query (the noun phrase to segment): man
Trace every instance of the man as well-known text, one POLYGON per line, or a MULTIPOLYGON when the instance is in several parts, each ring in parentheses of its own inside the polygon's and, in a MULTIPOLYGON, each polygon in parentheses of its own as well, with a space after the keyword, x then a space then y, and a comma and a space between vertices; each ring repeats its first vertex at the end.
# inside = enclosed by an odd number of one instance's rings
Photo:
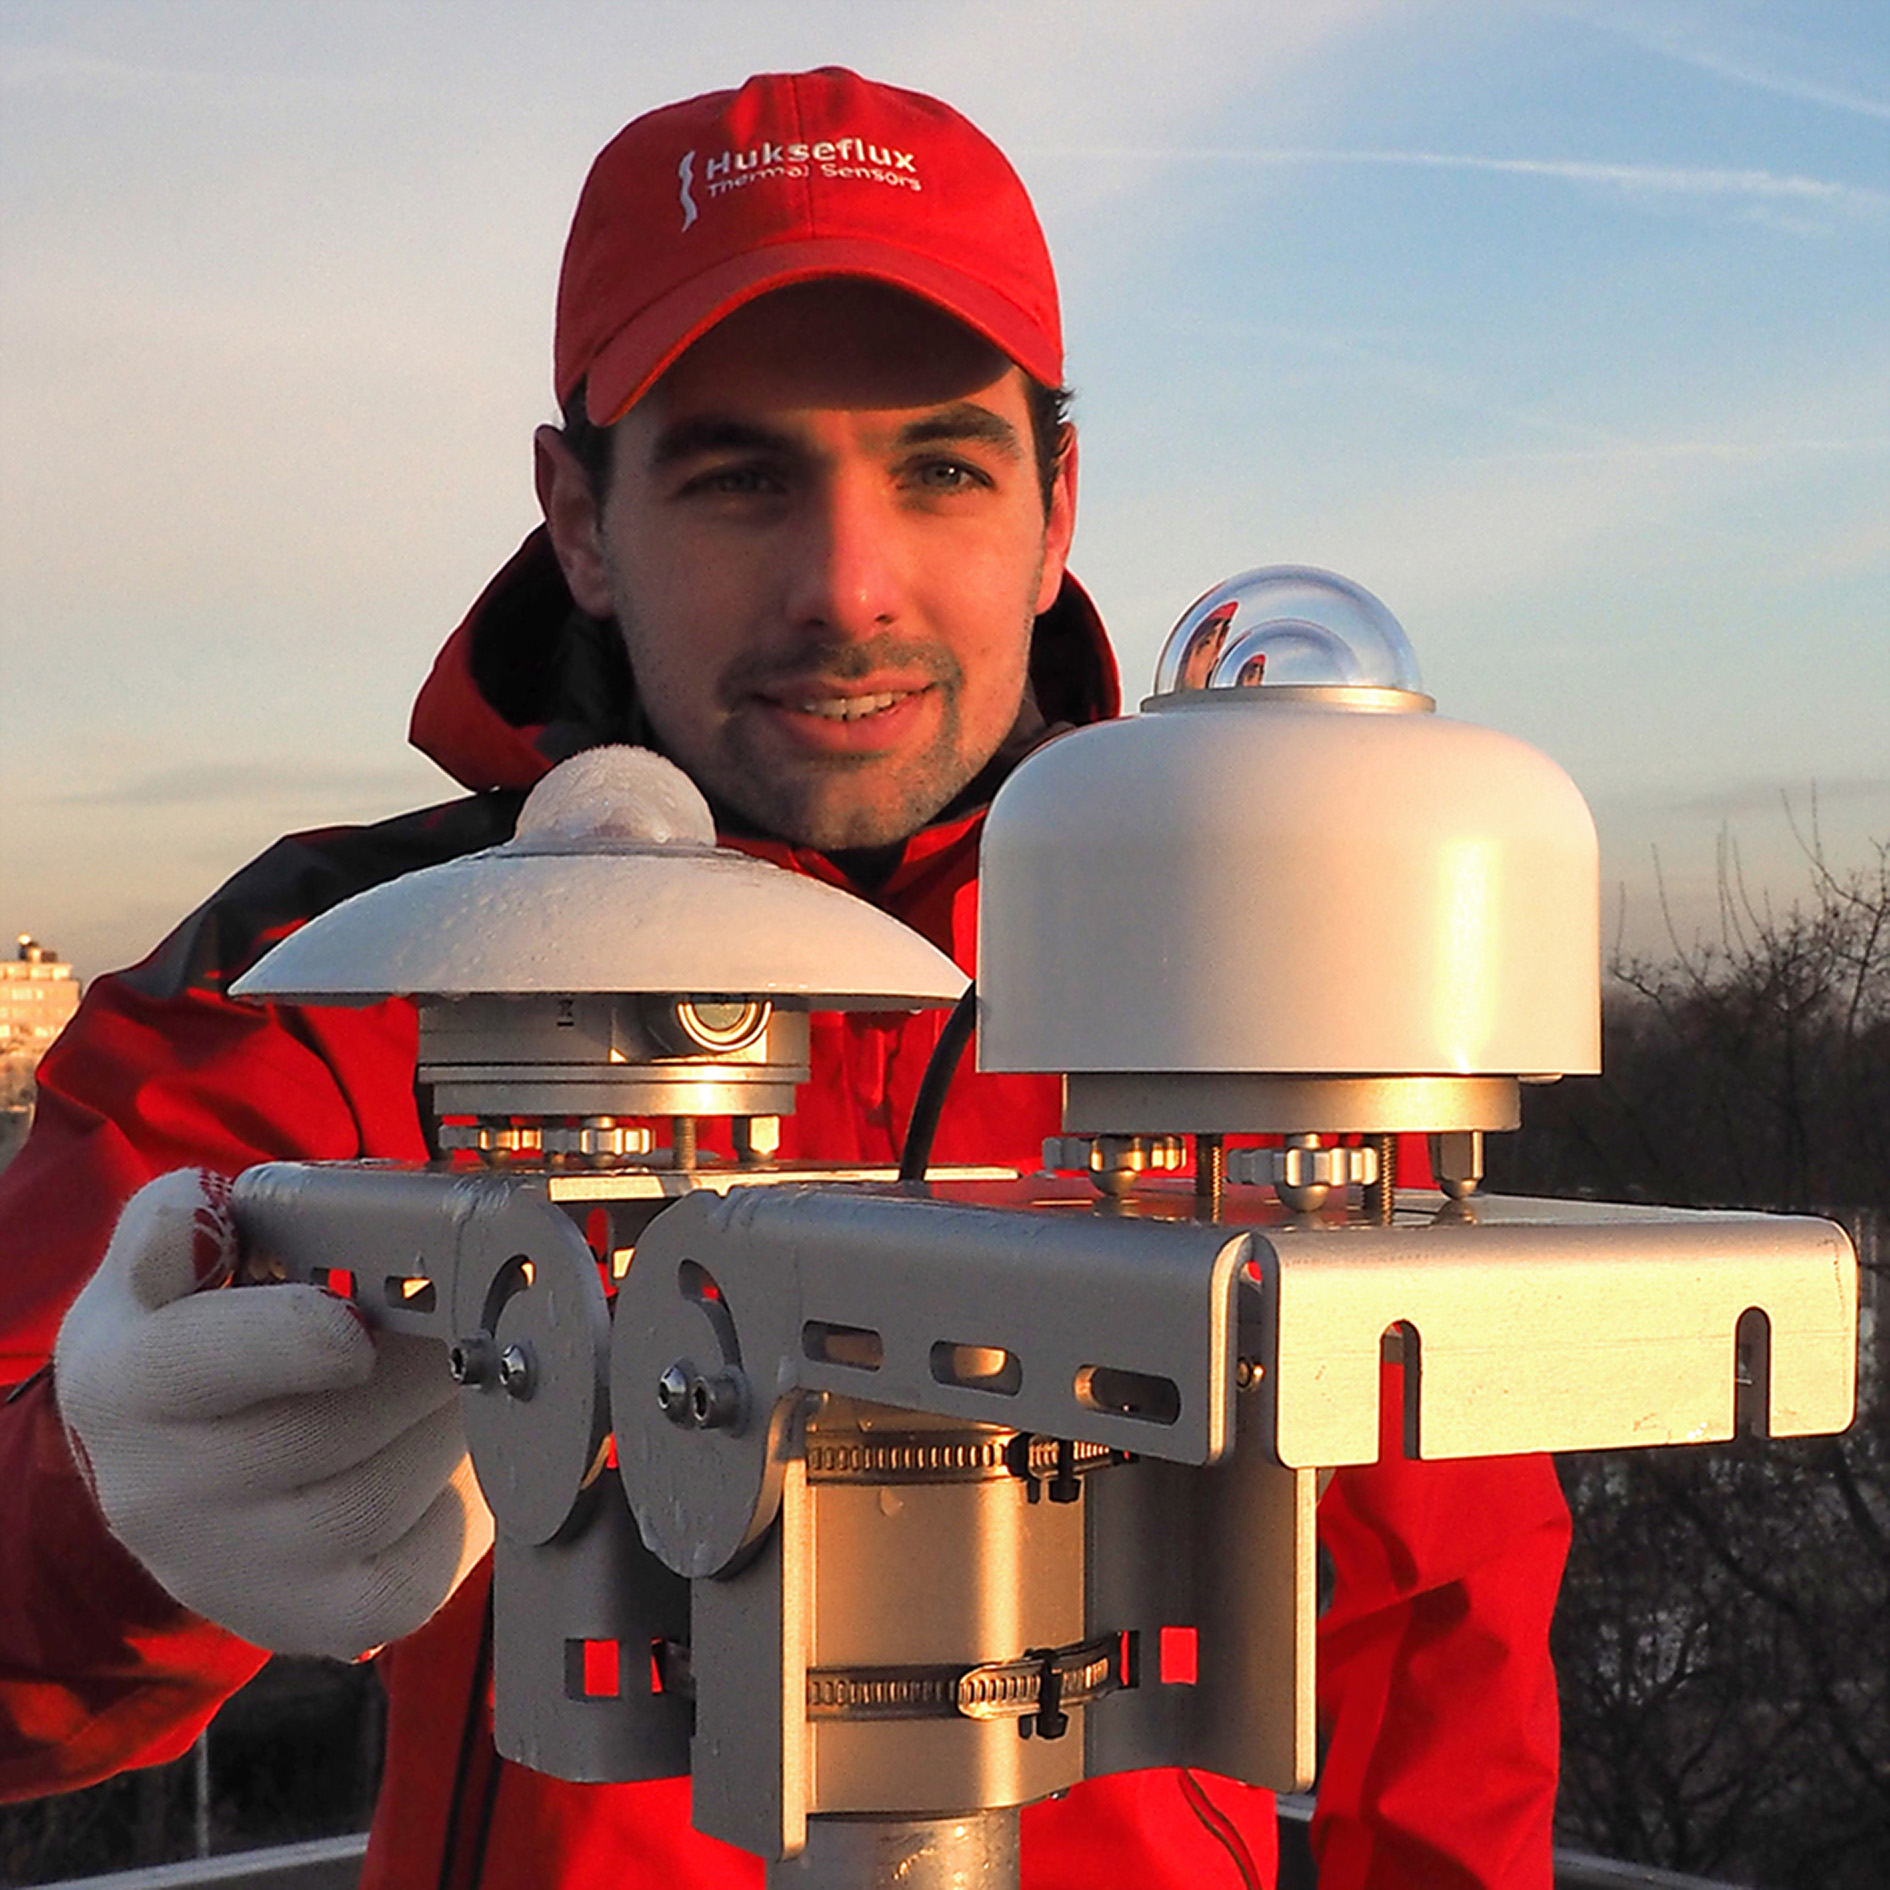
MULTIPOLYGON (((12 1377, 58 1357, 4 1411, 0 1531, 0 1693, 8 1717, 0 1789, 41 1793, 175 1754, 271 1646, 379 1656, 390 1699, 387 1770, 366 1885, 755 1886, 760 1866, 689 1829, 686 1782, 577 1787, 499 1763, 489 1741, 486 1519, 436 1363, 364 1335, 339 1303, 305 1289, 206 1293, 234 1252, 218 1183, 173 1175, 125 1202, 150 1177, 185 1166, 228 1176, 261 1157, 421 1157, 411 1009, 253 1012, 223 998, 226 982, 291 927, 359 887, 504 837, 525 789, 557 758, 606 739, 657 745, 697 778, 732 843, 869 895, 970 966, 981 814, 1003 773, 1052 727, 1115 714, 1114 666, 1090 603, 1064 572, 1076 499, 1054 281, 1030 204, 999 152, 946 106, 836 71, 763 79, 638 119, 600 157, 576 213, 560 293, 555 375, 567 422, 535 442, 544 521, 441 653, 415 713, 414 736, 474 797, 371 829, 298 836, 243 871, 139 968, 95 984, 82 1018, 45 1064, 36 1136, 2 1182, 12 1377)), ((1339 1582, 1322 1649, 1328 1742, 1319 1831, 1325 1885, 1546 1885, 1556 1723, 1544 1642, 1567 1522, 1546 1466, 1410 1466, 1388 1461, 1334 1482, 1323 1516, 1339 1582)), ((1164 1771, 1094 1781, 1025 1814, 1025 1882, 1032 1887, 1270 1882, 1271 1800, 1228 1781, 1164 1771)), ((894 1153, 939 1022, 852 1014, 815 1019, 812 1080, 785 1128, 784 1153, 883 1161, 894 1153)), ((934 1146, 939 1157, 1032 1162, 1059 1109, 1054 1080, 965 1074, 955 1086, 934 1146)))

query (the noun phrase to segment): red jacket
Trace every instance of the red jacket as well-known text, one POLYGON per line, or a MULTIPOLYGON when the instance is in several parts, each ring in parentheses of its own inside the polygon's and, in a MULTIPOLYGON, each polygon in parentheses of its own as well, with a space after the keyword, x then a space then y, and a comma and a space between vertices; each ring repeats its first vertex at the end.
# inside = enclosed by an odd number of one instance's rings
MULTIPOLYGON (((475 792, 471 798, 372 827, 295 835, 242 871, 137 968, 93 982, 78 1017, 43 1063, 34 1135, 0 1181, 0 1383, 23 1383, 0 1418, 0 1797, 39 1796, 176 1756, 264 1656, 173 1603, 110 1536, 70 1463, 43 1365, 65 1308, 95 1265, 124 1199, 149 1177, 183 1164, 237 1171, 262 1158, 425 1157, 413 1091, 416 1024, 405 1002, 361 1010, 254 1010, 225 1000, 225 985, 283 933, 361 887, 504 838, 525 789, 557 758, 591 742, 644 735, 615 638, 575 614, 541 534, 533 534, 446 646, 416 708, 413 739, 475 792)), ((1566 1543, 1567 1515, 1546 1459, 1420 1466, 1402 1461, 1394 1438, 1381 1465, 1338 1474, 1320 1509, 1336 1595, 1320 1626, 1320 1705, 1326 1744, 1315 1829, 1323 1890, 1474 1886, 1547 1890, 1558 1726, 1546 1635, 1566 1543)), ((452 1885, 580 1890, 757 1890, 761 1864, 692 1831, 685 1780, 626 1786, 574 1786, 497 1761, 490 1743, 483 1570, 424 1628, 380 1657, 389 1700, 386 1776, 362 1890, 452 1885)), ((1026 1890, 1159 1890, 1272 1883, 1275 1843, 1271 1797, 1224 1780, 1157 1770, 1091 1781, 1024 1813, 1026 1890)), ((783 1126, 783 1153, 893 1161, 941 1020, 932 1015, 830 1014, 814 1019, 813 1078, 783 1126)), ((873 898, 970 968, 975 939, 977 847, 991 779, 918 835, 873 898)), ((1056 1080, 966 1071, 954 1083, 933 1148, 937 1159, 1035 1163, 1042 1137, 1059 1127, 1056 1080)), ((1035 636, 1032 678, 1049 721, 1088 722, 1116 712, 1114 664, 1087 598, 1069 584, 1035 636)), ((839 866, 810 851, 736 839, 798 870, 849 886, 839 866)))

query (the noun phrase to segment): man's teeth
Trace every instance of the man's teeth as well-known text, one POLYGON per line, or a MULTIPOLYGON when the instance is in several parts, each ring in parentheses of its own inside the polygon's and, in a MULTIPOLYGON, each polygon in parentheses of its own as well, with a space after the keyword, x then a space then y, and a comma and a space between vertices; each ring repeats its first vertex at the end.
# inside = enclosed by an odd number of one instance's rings
POLYGON ((853 721, 887 710, 903 699, 904 692, 887 692, 865 696, 837 697, 808 700, 795 705, 801 712, 839 721, 853 721))

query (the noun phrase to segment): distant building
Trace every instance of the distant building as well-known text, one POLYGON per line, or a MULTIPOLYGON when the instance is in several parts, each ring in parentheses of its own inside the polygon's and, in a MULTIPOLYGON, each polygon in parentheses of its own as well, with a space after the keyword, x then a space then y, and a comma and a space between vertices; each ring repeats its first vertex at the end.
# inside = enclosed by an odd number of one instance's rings
POLYGON ((0 962, 0 1166, 23 1140, 30 1120, 34 1071, 45 1052, 77 1010, 81 988, 72 966, 28 935, 21 934, 15 960, 0 962))
POLYGON ((0 1057, 26 1056, 34 1065, 77 1010, 81 988, 71 965, 29 935, 20 934, 16 959, 0 962, 0 1057))

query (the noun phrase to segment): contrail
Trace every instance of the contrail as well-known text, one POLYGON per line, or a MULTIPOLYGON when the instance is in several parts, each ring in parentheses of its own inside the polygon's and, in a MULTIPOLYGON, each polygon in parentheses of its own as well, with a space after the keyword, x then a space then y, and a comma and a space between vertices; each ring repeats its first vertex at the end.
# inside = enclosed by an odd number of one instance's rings
POLYGON ((1367 165, 1440 169, 1535 177, 1672 195, 1735 197, 1806 202, 1878 214, 1890 209, 1890 192, 1801 175, 1746 168, 1676 167, 1561 159, 1509 158, 1423 150, 1212 147, 1056 147, 1056 155, 1158 162, 1268 166, 1367 165))

